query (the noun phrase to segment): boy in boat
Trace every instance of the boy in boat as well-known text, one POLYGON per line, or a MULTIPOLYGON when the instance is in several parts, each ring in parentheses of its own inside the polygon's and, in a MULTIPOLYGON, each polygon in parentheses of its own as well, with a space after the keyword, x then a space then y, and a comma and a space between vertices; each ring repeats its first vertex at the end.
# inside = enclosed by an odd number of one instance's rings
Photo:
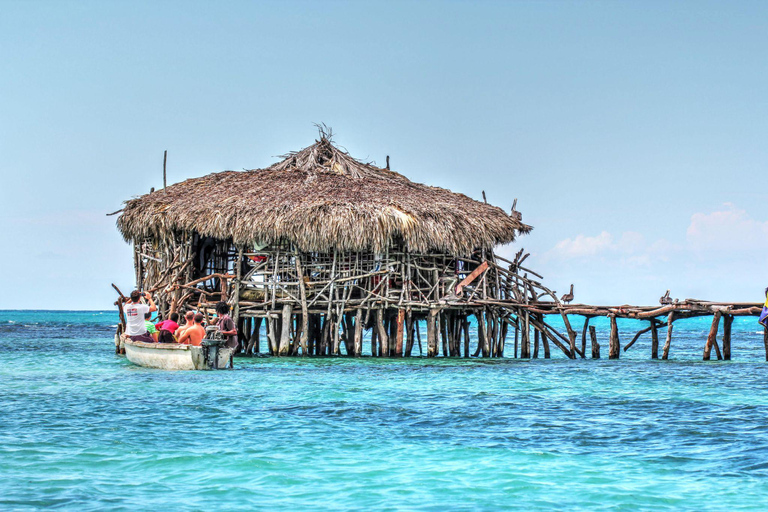
POLYGON ((158 340, 158 332, 154 324, 150 320, 152 313, 148 312, 144 314, 145 321, 145 325, 148 335, 152 337, 155 342, 159 341, 158 340))
POLYGON ((154 342, 154 339, 148 334, 145 322, 145 315, 158 310, 150 294, 146 292, 143 294, 135 289, 130 295, 130 302, 124 306, 124 311, 126 318, 126 325, 125 336, 134 341, 154 342), (140 301, 143 296, 149 303, 149 305, 144 304, 140 301))
POLYGON ((766 300, 759 318, 759 323, 765 327, 766 328, 768 328, 768 288, 765 289, 766 300))
POLYGON ((205 330, 202 324, 204 316, 199 313, 194 316, 194 324, 185 329, 177 341, 180 343, 188 344, 196 346, 200 346, 205 336, 205 330))
POLYGON ((222 336, 226 336, 226 347, 233 349, 235 349, 239 346, 238 339, 238 335, 235 324, 231 317, 229 315, 229 305, 225 302, 219 302, 216 306, 216 311, 218 316, 217 325, 222 336))

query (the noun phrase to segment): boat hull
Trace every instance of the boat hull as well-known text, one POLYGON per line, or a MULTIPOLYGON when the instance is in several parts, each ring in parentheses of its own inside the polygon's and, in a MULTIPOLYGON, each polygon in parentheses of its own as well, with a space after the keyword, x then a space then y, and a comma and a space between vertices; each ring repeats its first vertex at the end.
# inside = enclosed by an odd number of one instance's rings
POLYGON ((233 353, 232 349, 222 347, 218 349, 216 365, 213 360, 214 348, 171 343, 148 343, 130 340, 125 340, 125 355, 130 362, 143 367, 167 370, 202 370, 227 368, 233 353), (205 354, 206 350, 210 351, 211 356, 206 359, 205 354))

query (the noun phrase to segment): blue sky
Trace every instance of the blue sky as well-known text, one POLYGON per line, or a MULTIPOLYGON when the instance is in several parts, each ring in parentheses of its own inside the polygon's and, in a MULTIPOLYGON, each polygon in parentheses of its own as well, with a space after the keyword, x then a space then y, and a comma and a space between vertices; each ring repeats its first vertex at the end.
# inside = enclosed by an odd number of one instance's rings
POLYGON ((267 166, 278 155, 312 144, 317 133, 312 123, 323 122, 335 129, 336 141, 358 158, 382 162, 390 154, 393 168, 418 181, 446 187, 479 199, 484 189, 490 201, 508 210, 514 199, 535 231, 501 252, 515 252, 521 245, 533 253, 529 261, 558 292, 575 283, 577 302, 653 304, 668 287, 676 297, 759 301, 768 280, 768 217, 764 184, 768 159, 768 3, 760 2, 88 2, 0 1, 0 225, 4 233, 0 261, 0 308, 109 308, 114 298, 111 281, 129 290, 133 279, 131 252, 105 214, 119 209, 122 201, 162 184, 162 151, 167 149, 170 182, 217 171, 267 166))

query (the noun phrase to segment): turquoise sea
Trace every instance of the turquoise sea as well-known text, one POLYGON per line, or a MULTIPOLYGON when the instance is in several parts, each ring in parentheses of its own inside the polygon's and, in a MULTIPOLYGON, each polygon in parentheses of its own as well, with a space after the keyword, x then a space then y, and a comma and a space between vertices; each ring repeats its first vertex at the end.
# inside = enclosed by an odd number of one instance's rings
MULTIPOLYGON (((619 360, 567 360, 553 348, 552 360, 405 360, 328 358, 316 359, 237 358, 234 372, 167 372, 136 367, 113 353, 114 312, 0 311, 0 508, 192 510, 226 509, 305 510, 345 509, 492 510, 500 509, 723 510, 768 508, 768 370, 759 327, 753 317, 734 321, 733 362, 700 361, 710 319, 680 321, 676 326, 670 361, 650 361, 648 334, 619 360)), ((624 345, 643 324, 619 322, 624 345)), ((607 355, 607 323, 597 323, 603 354, 607 355)))

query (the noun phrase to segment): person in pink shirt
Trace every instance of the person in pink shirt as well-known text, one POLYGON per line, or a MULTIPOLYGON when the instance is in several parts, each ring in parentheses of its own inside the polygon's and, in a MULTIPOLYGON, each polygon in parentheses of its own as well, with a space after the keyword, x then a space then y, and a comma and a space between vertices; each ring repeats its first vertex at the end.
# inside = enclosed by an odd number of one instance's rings
POLYGON ((178 321, 179 317, 178 313, 173 312, 169 318, 156 324, 155 327, 158 331, 165 330, 169 331, 173 334, 179 328, 178 321))

